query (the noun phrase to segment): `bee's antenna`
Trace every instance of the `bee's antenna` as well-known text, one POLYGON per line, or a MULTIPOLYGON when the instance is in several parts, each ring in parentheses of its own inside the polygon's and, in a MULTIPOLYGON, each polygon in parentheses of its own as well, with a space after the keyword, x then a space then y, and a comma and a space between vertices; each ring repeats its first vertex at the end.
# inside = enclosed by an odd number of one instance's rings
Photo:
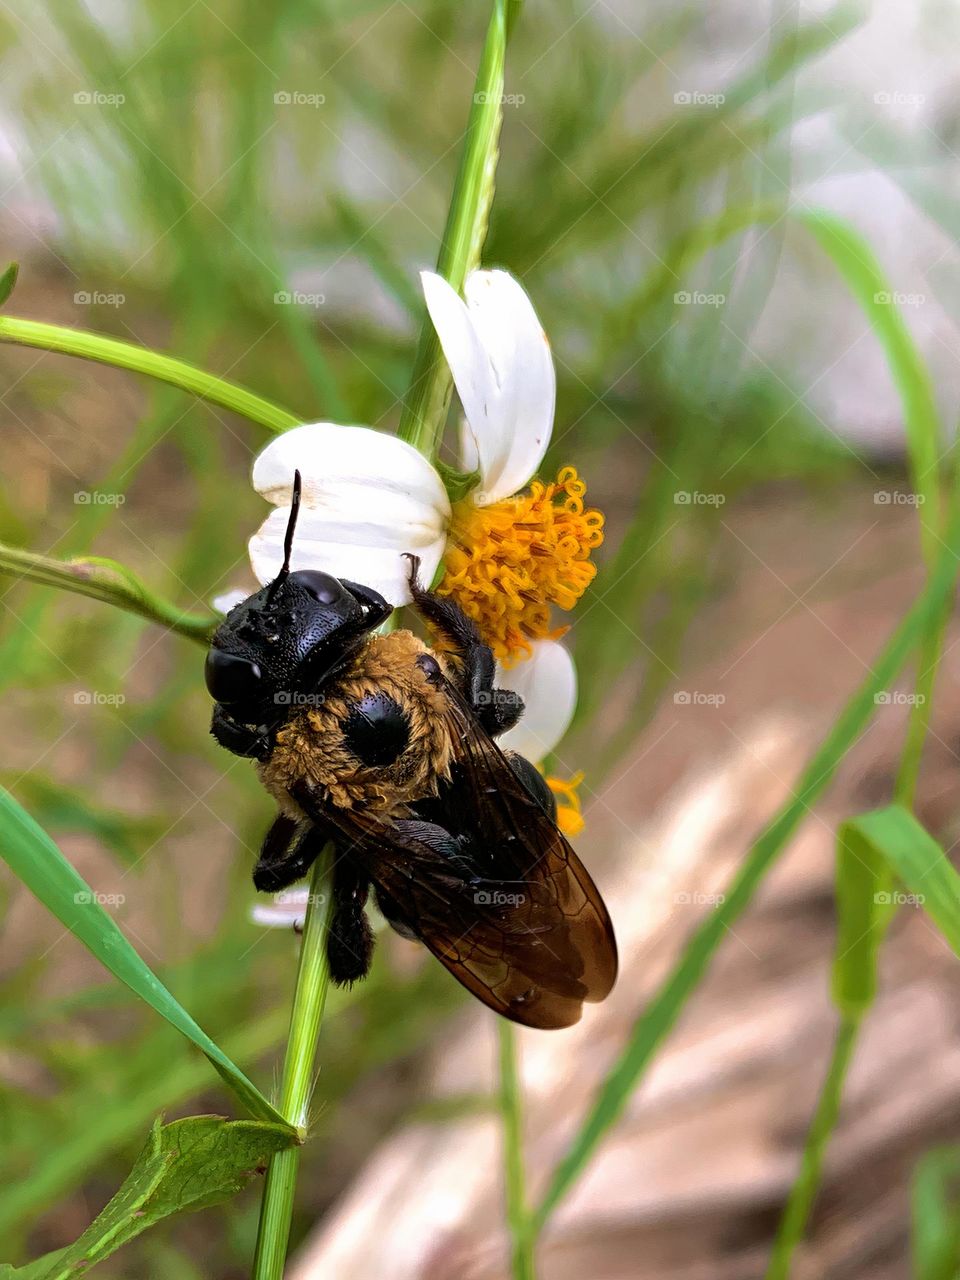
POLYGON ((280 570, 270 587, 267 598, 268 603, 272 598, 276 591, 289 574, 294 535, 297 523, 301 499, 302 482, 300 470, 295 470, 294 475, 290 514, 288 521, 284 539, 284 560, 280 570))

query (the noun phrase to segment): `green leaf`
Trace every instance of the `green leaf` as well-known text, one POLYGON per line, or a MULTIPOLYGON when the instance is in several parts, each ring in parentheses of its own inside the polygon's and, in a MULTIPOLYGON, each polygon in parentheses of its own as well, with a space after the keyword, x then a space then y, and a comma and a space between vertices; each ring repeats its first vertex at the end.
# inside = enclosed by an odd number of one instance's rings
POLYGON ((437 459, 434 464, 444 484, 449 499, 451 503, 459 502, 478 486, 482 478, 479 470, 468 472, 463 472, 437 459))
POLYGON ((907 809, 899 805, 892 806, 860 816, 845 825, 856 833, 860 849, 869 846, 876 856, 883 859, 907 889, 907 894, 889 891, 881 893, 880 907, 888 909, 906 904, 922 907, 938 927, 954 952, 960 957, 960 877, 939 844, 907 809))
POLYGON ((883 899, 890 900, 890 877, 873 841, 862 831, 856 819, 845 823, 838 830, 836 869, 837 938, 832 980, 834 1001, 842 1015, 857 1016, 869 1008, 875 998, 877 955, 884 932, 882 926, 889 914, 882 910, 883 899))
POLYGON ((182 1119, 164 1126, 157 1118, 147 1142, 126 1181, 94 1221, 73 1244, 20 1268, 0 1267, 0 1280, 65 1280, 82 1275, 145 1230, 175 1214, 203 1209, 227 1200, 243 1188, 254 1175, 263 1171, 270 1156, 294 1143, 294 1135, 288 1126, 254 1121, 231 1121, 213 1114, 182 1119))
POLYGON ((915 492, 922 499, 920 513, 924 547, 928 562, 932 562, 938 543, 937 534, 940 512, 940 494, 938 484, 941 429, 930 374, 895 301, 896 295, 866 240, 856 230, 840 219, 822 209, 794 211, 794 217, 811 232, 819 245, 830 257, 858 301, 883 349, 887 364, 901 399, 915 492))
POLYGON ((960 1147, 936 1149, 925 1154, 917 1165, 912 1186, 912 1210, 913 1224, 912 1243, 913 1265, 912 1273, 916 1280, 954 1280, 960 1270, 960 1147))
POLYGON ((11 262, 0 276, 0 306, 6 303, 12 293, 17 281, 19 270, 19 264, 15 262, 11 262))
POLYGON ((117 977, 202 1051, 253 1116, 279 1124, 295 1132, 256 1087, 195 1022, 139 956, 94 894, 46 833, 4 789, 0 788, 0 853, 13 871, 55 916, 117 977))

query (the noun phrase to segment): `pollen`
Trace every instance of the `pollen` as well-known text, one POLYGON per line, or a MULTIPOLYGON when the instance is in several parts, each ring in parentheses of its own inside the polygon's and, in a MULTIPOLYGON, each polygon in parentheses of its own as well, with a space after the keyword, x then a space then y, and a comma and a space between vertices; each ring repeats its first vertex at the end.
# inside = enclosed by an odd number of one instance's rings
POLYGON ((533 481, 528 491, 483 507, 469 498, 455 505, 449 533, 444 575, 437 593, 452 597, 464 612, 475 621, 497 658, 508 667, 531 652, 532 640, 560 637, 568 628, 552 626, 551 605, 565 611, 573 608, 597 573, 590 554, 602 543, 604 518, 600 511, 584 507, 586 487, 573 466, 564 466, 554 482, 533 481))
POLYGON ((578 790, 584 779, 584 773, 580 771, 568 779, 551 776, 546 777, 547 784, 557 800, 557 826, 566 836, 575 836, 582 831, 584 824, 578 790))

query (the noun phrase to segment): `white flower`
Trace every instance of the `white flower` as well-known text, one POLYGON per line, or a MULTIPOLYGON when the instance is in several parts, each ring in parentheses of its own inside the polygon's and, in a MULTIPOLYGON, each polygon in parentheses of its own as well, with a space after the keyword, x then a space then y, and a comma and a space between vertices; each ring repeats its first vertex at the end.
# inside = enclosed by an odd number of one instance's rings
MULTIPOLYGON (((254 461, 253 487, 277 508, 249 542, 253 571, 262 585, 273 579, 280 568, 294 472, 299 468, 303 483, 302 503, 292 557, 292 568, 315 568, 371 587, 395 605, 409 603, 405 551, 420 555, 422 580, 430 582, 443 556, 451 508, 440 474, 417 449, 396 437, 367 428, 318 423, 299 426, 276 437, 254 461)), ((464 302, 443 278, 425 271, 422 276, 427 306, 452 373, 465 414, 462 436, 464 467, 480 470, 480 485, 471 498, 484 506, 515 494, 534 476, 550 440, 555 404, 555 372, 547 340, 526 293, 515 279, 503 271, 476 271, 467 278, 464 302)))
POLYGON ((303 929, 310 889, 305 884, 302 888, 286 890, 276 895, 272 903, 257 903, 250 909, 250 918, 252 922, 265 927, 282 927, 303 929))
POLYGON ((526 706, 520 723, 499 738, 501 748, 515 751, 537 765, 553 751, 569 728, 577 704, 577 677, 573 659, 562 644, 550 639, 533 642, 531 656, 507 670, 497 669, 496 684, 520 694, 526 706))

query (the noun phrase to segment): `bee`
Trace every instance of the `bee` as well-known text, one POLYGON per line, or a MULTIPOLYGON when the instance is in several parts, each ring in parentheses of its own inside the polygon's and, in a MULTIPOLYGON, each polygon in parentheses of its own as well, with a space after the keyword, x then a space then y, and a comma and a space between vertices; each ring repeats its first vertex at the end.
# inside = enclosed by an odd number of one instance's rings
POLYGON ((206 662, 206 685, 215 703, 211 733, 226 750, 255 760, 260 780, 279 805, 252 875, 258 890, 276 893, 302 878, 329 841, 335 852, 327 946, 330 976, 340 986, 363 978, 369 970, 374 940, 365 909, 371 889, 382 916, 402 935, 422 943, 475 997, 506 1018, 536 1028, 560 1028, 578 1022, 584 1001, 603 1001, 616 981, 617 951, 610 916, 591 878, 557 827, 555 800, 540 772, 522 756, 500 748, 494 739, 518 722, 524 706, 517 695, 495 687, 495 659, 473 623, 453 602, 427 591, 418 580, 419 559, 409 555, 411 596, 417 613, 445 643, 435 652, 409 630, 378 631, 393 609, 376 591, 321 571, 289 569, 302 487, 296 472, 281 570, 272 582, 234 607, 214 634, 206 662))

